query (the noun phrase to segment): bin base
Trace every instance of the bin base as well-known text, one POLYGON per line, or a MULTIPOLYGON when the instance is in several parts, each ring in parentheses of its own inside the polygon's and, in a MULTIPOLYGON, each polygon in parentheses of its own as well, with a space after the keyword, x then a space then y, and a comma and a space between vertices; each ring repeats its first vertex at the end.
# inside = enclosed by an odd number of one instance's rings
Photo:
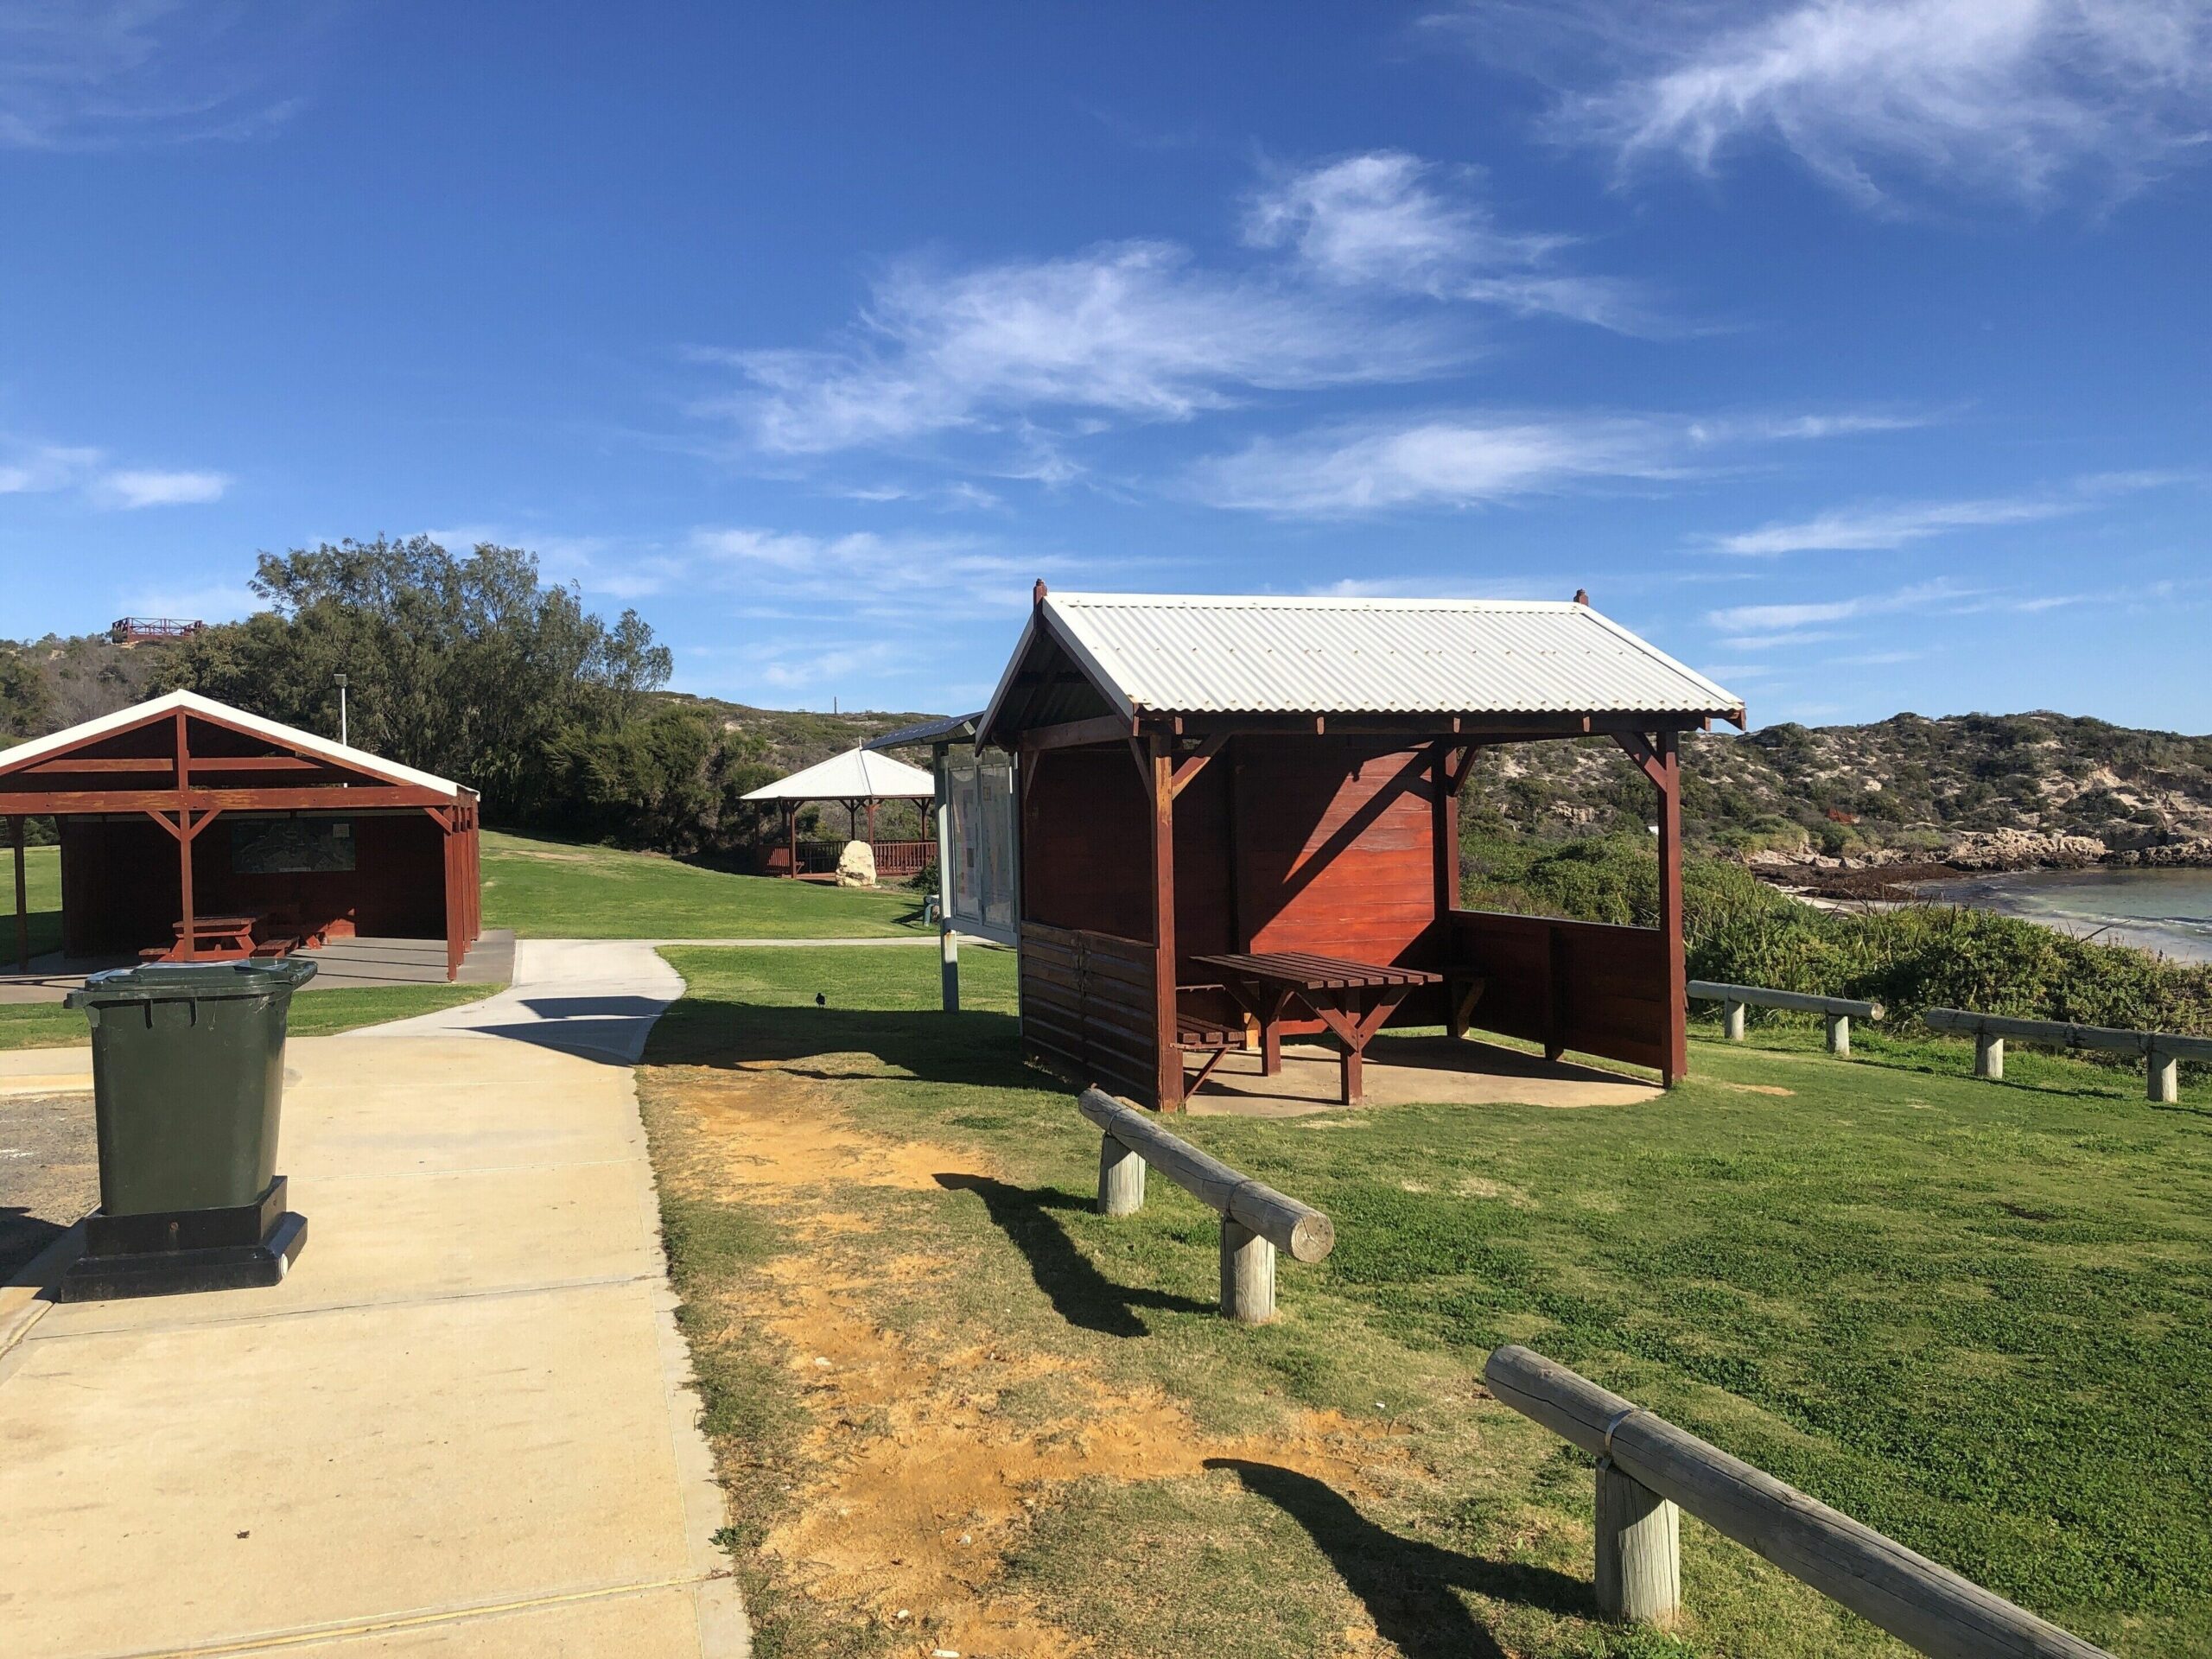
POLYGON ((110 1217, 97 1211, 86 1218, 87 1253, 66 1270, 56 1292, 60 1301, 78 1301, 272 1286, 281 1281, 304 1243, 306 1218, 285 1209, 287 1179, 277 1175, 254 1205, 166 1214, 110 1217))

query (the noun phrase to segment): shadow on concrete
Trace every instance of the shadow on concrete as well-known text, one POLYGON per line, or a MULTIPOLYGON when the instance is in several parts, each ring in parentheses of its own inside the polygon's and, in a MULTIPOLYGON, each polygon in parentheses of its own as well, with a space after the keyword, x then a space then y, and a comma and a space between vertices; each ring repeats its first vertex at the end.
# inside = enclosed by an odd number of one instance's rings
POLYGON ((1141 1337, 1150 1332, 1137 1312, 1141 1307, 1169 1312, 1213 1313, 1214 1304, 1170 1293, 1128 1288, 1109 1280, 1076 1246, 1054 1211, 1080 1211, 1088 1206, 1058 1191, 1017 1187, 989 1178, 964 1173, 938 1173, 934 1178, 944 1190, 973 1193, 982 1200, 990 1218, 1027 1258, 1034 1281, 1063 1319, 1082 1328, 1116 1337, 1141 1337))
POLYGON ((1456 1589, 1570 1616, 1593 1617, 1597 1611, 1589 1586, 1553 1569, 1493 1561, 1395 1534, 1369 1520, 1336 1491, 1316 1478, 1280 1465, 1237 1459, 1211 1459, 1204 1466, 1230 1471, 1251 1493, 1267 1499, 1301 1525, 1365 1608, 1381 1636, 1409 1659, 1463 1659, 1469 1655, 1503 1659, 1503 1650, 1478 1618, 1453 1592, 1456 1589))
POLYGON ((0 1284, 14 1278, 69 1228, 35 1214, 26 1207, 0 1205, 0 1284))

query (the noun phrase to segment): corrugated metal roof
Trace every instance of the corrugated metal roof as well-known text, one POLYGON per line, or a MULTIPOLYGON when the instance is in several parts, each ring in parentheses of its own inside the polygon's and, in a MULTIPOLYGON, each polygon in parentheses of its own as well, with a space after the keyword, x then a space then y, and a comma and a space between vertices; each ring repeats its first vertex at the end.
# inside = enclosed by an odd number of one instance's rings
POLYGON ((65 752, 79 745, 137 726, 177 709, 224 721, 276 744, 317 755, 398 782, 459 798, 462 785, 337 742, 247 712, 181 689, 0 752, 0 772, 12 770, 46 756, 65 752))
POLYGON ((884 755, 857 747, 744 795, 745 800, 837 800, 877 798, 934 798, 936 782, 930 772, 884 755))
POLYGON ((1132 713, 1681 713, 1726 716, 1742 709, 1742 700, 1585 604, 1576 602, 1052 594, 1043 602, 1046 619, 1105 690, 1132 713))
POLYGON ((972 736, 982 714, 978 713, 940 717, 885 733, 867 740, 861 747, 871 752, 949 740, 953 738, 972 736))

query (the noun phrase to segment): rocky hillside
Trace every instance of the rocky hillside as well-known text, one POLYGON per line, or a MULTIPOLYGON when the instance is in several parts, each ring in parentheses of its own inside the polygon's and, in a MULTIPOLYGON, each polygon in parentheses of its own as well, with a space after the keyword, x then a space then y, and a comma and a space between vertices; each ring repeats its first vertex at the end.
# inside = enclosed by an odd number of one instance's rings
POLYGON ((163 664, 168 647, 162 643, 118 644, 105 635, 67 637, 51 635, 34 642, 0 641, 0 745, 57 730, 142 701, 163 664))
MULTIPOLYGON (((1685 740, 1686 824, 1693 842, 1753 858, 1885 863, 1918 860, 1972 869, 2111 861, 2212 861, 2212 739, 2120 728, 2100 721, 2037 712, 1930 719, 1906 713, 1869 725, 1814 728, 1783 723, 1743 735, 1717 732, 1685 740)), ((1508 747, 1470 779, 1469 811, 1537 834, 1581 835, 1638 824, 1649 811, 1649 790, 1606 741, 1508 747)))

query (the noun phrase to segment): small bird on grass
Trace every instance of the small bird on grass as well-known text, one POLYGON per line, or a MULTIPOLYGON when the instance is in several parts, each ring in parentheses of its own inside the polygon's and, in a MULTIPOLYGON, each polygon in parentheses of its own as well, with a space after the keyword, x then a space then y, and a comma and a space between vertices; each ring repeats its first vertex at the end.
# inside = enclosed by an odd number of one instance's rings
POLYGON ((817 1007, 826 1007, 826 994, 817 992, 815 1000, 815 1003, 817 1007))

